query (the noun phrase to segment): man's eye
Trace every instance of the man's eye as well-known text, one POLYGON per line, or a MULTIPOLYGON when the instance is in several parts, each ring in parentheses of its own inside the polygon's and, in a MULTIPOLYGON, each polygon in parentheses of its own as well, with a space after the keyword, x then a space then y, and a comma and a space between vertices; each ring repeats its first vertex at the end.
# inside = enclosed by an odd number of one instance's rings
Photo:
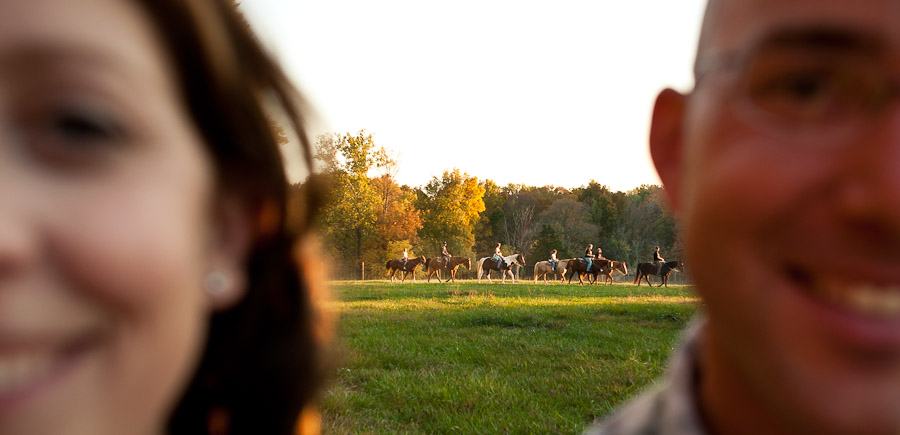
POLYGON ((864 91, 852 77, 846 77, 833 71, 821 69, 785 71, 769 75, 762 74, 749 83, 749 97, 753 104, 764 112, 785 121, 800 124, 816 124, 834 121, 842 117, 850 115, 857 108, 860 98, 864 98, 864 91))
POLYGON ((780 95, 786 98, 790 98, 800 103, 813 101, 826 95, 825 93, 829 91, 829 80, 827 76, 823 74, 799 74, 791 76, 784 77, 771 84, 770 92, 774 95, 780 95))

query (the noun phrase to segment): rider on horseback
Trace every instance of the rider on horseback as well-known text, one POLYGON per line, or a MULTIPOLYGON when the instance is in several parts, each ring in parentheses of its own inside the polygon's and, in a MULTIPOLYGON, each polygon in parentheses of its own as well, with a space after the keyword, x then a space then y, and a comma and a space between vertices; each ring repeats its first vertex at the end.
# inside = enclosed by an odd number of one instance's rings
POLYGON ((664 258, 660 256, 659 250, 660 250, 659 246, 655 246, 655 251, 653 255, 653 263, 657 265, 657 275, 660 275, 661 270, 662 266, 665 262, 664 258))
POLYGON ((549 260, 551 265, 551 269, 555 274, 556 272, 556 267, 559 262, 556 255, 557 254, 557 250, 555 249, 551 251, 549 260))
POLYGON ((595 257, 593 253, 593 245, 589 244, 586 249, 584 260, 585 260, 587 264, 586 270, 590 272, 592 265, 592 259, 595 258, 595 257))
POLYGON ((443 263, 443 267, 444 269, 448 268, 450 262, 451 256, 451 255, 448 251, 447 247, 447 243, 448 242, 444 241, 441 248, 441 255, 443 263))
POLYGON ((495 252, 492 258, 496 260, 497 262, 497 270, 500 271, 504 270, 504 262, 501 250, 501 243, 498 242, 496 247, 495 248, 495 252))
POLYGON ((408 248, 404 248, 403 251, 401 260, 403 264, 402 269, 404 271, 406 271, 406 268, 408 260, 408 248))

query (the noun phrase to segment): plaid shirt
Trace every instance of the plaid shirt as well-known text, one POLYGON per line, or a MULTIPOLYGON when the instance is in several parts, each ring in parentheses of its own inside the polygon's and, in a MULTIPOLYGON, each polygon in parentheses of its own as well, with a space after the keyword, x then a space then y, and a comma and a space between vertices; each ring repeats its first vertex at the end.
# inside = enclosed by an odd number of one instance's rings
POLYGON ((693 323, 686 331, 682 343, 670 361, 668 370, 662 383, 654 389, 643 394, 620 409, 611 417, 599 425, 589 428, 586 433, 590 435, 703 435, 708 434, 700 419, 697 406, 696 378, 697 360, 700 332, 704 322, 700 320, 693 323))

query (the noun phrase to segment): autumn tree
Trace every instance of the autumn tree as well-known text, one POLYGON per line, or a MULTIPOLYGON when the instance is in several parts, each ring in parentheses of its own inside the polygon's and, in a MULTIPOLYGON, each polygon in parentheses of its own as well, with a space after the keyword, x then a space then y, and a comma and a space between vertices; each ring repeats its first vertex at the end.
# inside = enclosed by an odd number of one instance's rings
POLYGON ((389 259, 398 258, 403 249, 408 249, 411 257, 428 253, 418 248, 418 230, 422 228, 422 222, 419 211, 415 208, 416 192, 407 186, 401 186, 396 183, 393 172, 389 172, 370 180, 378 198, 377 213, 375 228, 375 236, 369 239, 365 247, 364 260, 373 264, 379 264, 389 259))
POLYGON ((478 183, 478 179, 461 172, 456 168, 451 171, 445 171, 440 178, 435 177, 418 192, 416 204, 422 215, 423 225, 419 235, 427 245, 437 250, 442 241, 447 241, 450 251, 459 255, 472 256, 474 244, 474 230, 479 218, 479 213, 485 210, 483 198, 485 191, 484 187, 478 183))
POLYGON ((379 195, 370 178, 370 173, 393 163, 383 148, 376 145, 371 135, 360 130, 355 136, 348 133, 343 135, 333 134, 319 136, 317 140, 315 158, 322 163, 324 176, 329 180, 330 187, 326 205, 322 211, 322 231, 326 244, 337 257, 358 261, 363 258, 363 248, 367 241, 375 235, 379 212, 379 195))

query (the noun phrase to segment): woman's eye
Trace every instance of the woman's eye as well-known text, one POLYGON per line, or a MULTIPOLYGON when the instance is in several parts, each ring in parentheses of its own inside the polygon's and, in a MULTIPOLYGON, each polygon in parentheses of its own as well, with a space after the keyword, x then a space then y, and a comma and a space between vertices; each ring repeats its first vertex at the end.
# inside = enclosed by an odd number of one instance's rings
POLYGON ((59 140, 69 143, 84 144, 97 143, 114 139, 117 134, 117 129, 113 123, 99 115, 75 112, 63 112, 53 117, 49 124, 50 133, 59 140))

